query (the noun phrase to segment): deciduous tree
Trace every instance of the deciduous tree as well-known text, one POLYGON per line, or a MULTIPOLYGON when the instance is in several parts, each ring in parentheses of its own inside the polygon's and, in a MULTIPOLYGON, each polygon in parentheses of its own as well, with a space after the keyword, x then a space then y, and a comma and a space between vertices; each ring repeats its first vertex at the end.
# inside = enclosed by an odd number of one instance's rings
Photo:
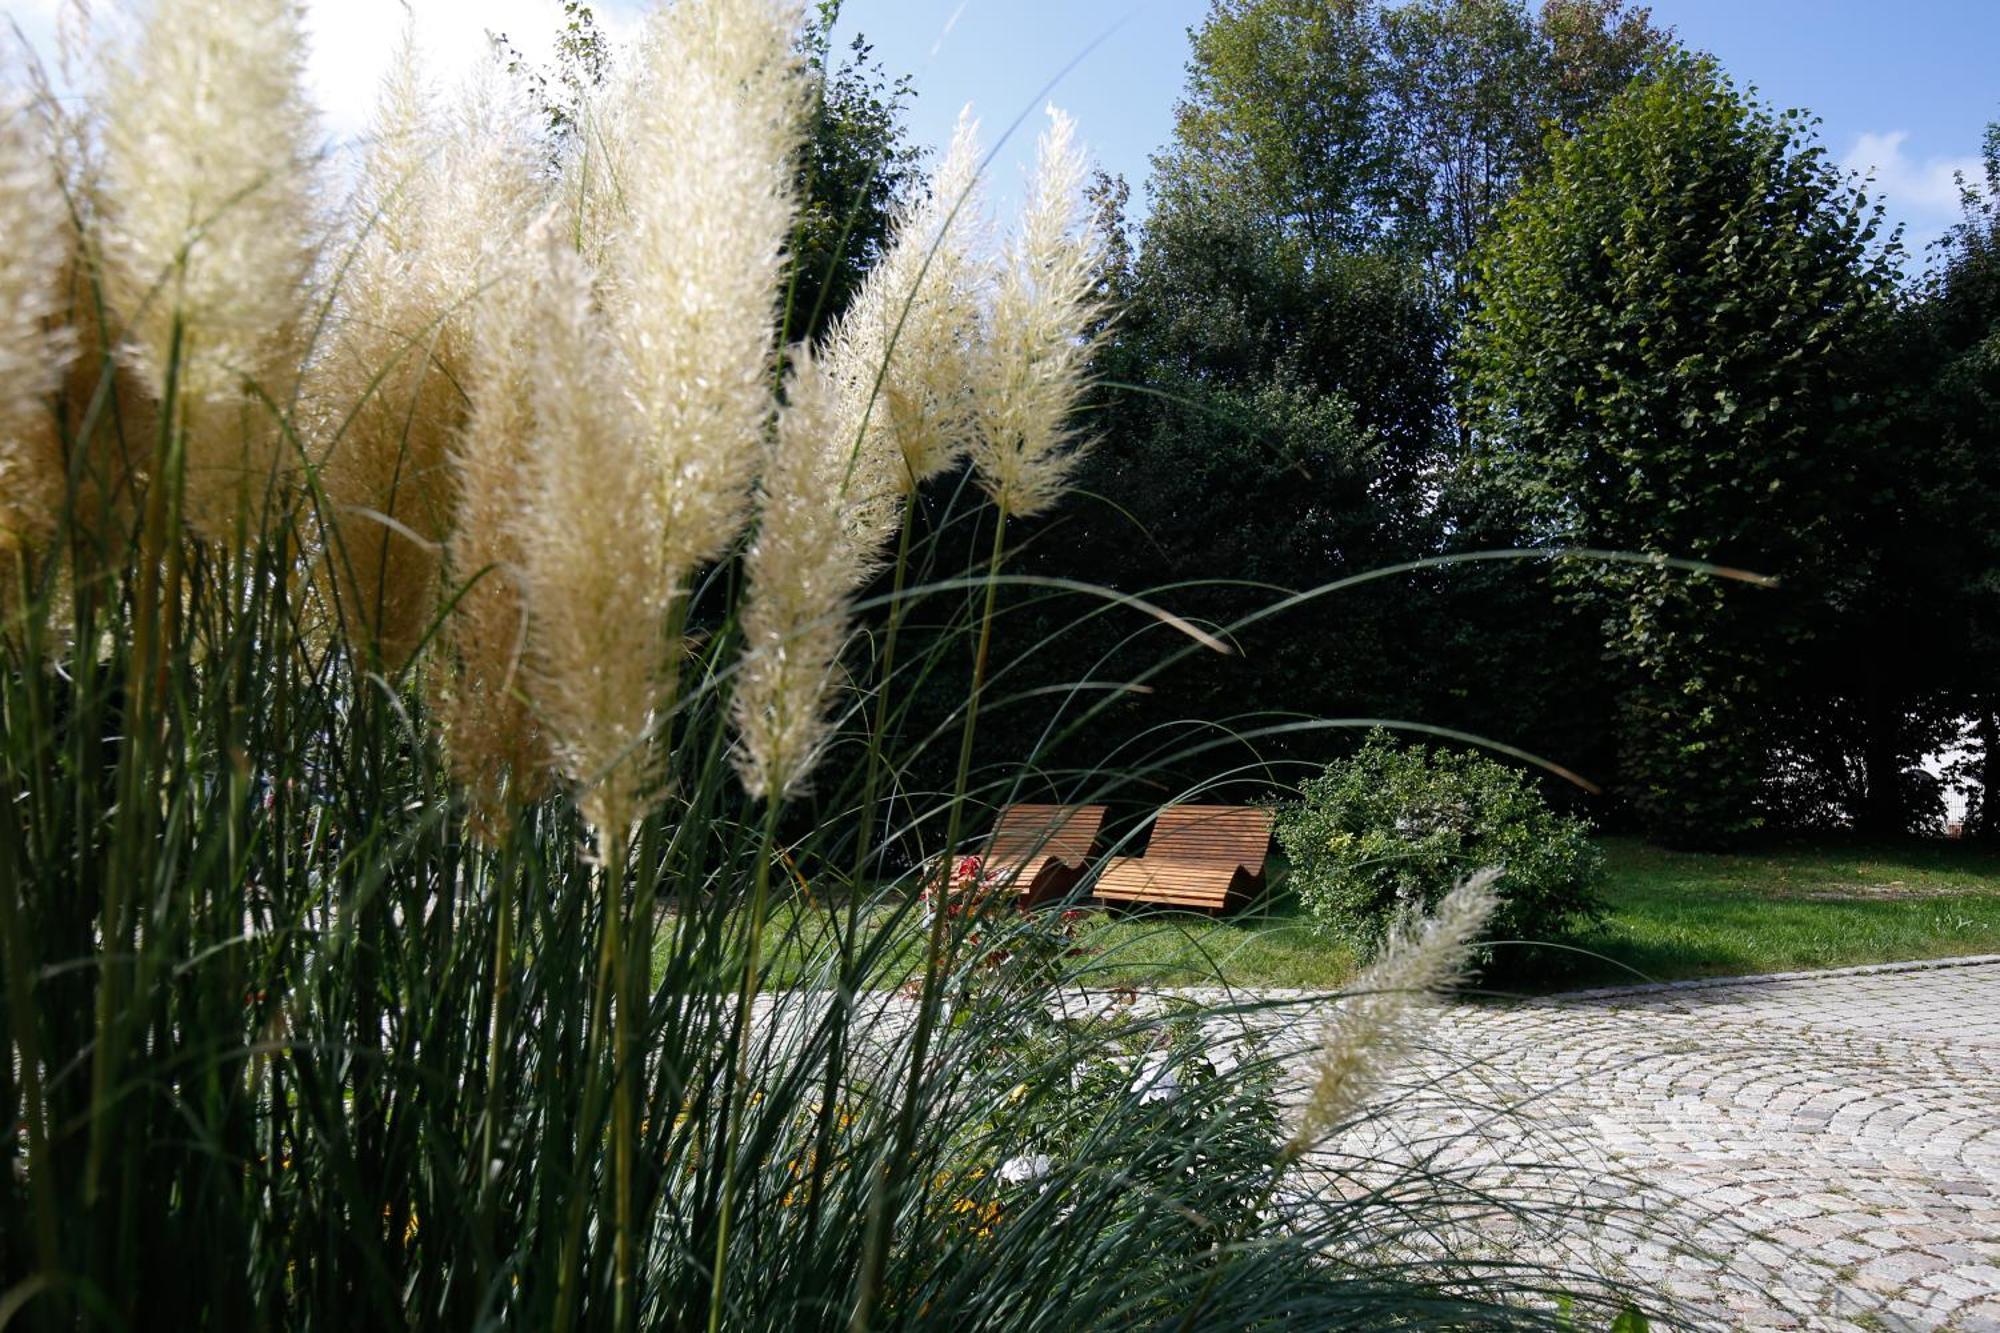
POLYGON ((1841 594, 1842 547, 1867 496, 1870 368, 1893 297, 1892 249, 1877 245, 1878 215, 1825 157, 1801 114, 1774 115, 1736 90, 1708 59, 1674 58, 1553 151, 1550 170, 1516 196, 1481 249, 1475 308, 1459 351, 1477 464, 1533 515, 1541 541, 1708 560, 1785 578, 1776 596, 1654 567, 1573 563, 1566 577, 1571 592, 1601 613, 1606 651, 1620 673, 1622 787, 1653 834, 1684 842, 1721 842, 1756 825, 1769 704, 1813 619, 1812 609, 1841 594))

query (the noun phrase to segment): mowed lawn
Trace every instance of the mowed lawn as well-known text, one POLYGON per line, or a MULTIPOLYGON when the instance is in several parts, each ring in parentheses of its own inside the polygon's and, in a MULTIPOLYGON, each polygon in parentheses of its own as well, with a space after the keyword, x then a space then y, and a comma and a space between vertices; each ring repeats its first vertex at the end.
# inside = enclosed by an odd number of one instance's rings
POLYGON ((1914 840, 1895 844, 1831 843, 1730 855, 1675 853, 1628 841, 1607 841, 1611 915, 1602 927, 1578 943, 1615 961, 1591 968, 1591 978, 1606 983, 1631 977, 1630 969, 1657 979, 1808 969, 2000 952, 2000 850, 1975 844, 1914 840))
MULTIPOLYGON (((1607 839, 1604 897, 1611 911, 1600 926, 1570 942, 1577 952, 1566 962, 1503 978, 1506 985, 1536 989, 1818 968, 2000 952, 2000 850, 1959 843, 1916 841, 1887 845, 1823 843, 1726 854, 1670 852, 1634 840, 1607 839)), ((1177 970, 1194 977, 1206 958, 1233 984, 1260 986, 1337 986, 1355 967, 1351 951, 1314 930, 1280 880, 1265 903, 1219 922, 1180 914, 1107 920, 1094 933, 1104 964, 1125 979, 1165 980, 1177 970)))
MULTIPOLYGON (((1829 967, 2000 952, 2000 849, 1936 841, 1871 844, 1834 842, 1769 847, 1735 854, 1671 852, 1626 839, 1607 839, 1605 896, 1611 913, 1599 927, 1571 942, 1577 951, 1567 964, 1538 966, 1533 973, 1509 975, 1499 984, 1529 990, 1829 967)), ((1351 949, 1316 929, 1286 890, 1281 866, 1265 899, 1224 919, 1183 912, 1090 910, 1077 924, 1077 942, 1091 952, 1080 962, 1092 983, 1161 986, 1215 984, 1254 987, 1336 988, 1357 966, 1351 949)), ((796 902, 776 913, 772 982, 802 978, 806 939, 825 944, 824 909, 796 902)), ((915 965, 922 947, 912 938, 900 952, 915 965)))

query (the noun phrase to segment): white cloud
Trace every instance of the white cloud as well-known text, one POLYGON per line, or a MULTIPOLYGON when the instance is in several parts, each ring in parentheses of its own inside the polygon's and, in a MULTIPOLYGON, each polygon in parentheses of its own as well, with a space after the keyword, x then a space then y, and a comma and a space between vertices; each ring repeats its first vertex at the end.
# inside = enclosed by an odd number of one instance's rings
POLYGON ((1919 227, 1948 223, 1959 216, 1961 195, 1958 175, 1974 186, 1984 179, 1980 160, 1973 156, 1916 158, 1906 150, 1907 130, 1862 133, 1840 163, 1848 170, 1873 179, 1870 194, 1882 198, 1892 215, 1919 227))

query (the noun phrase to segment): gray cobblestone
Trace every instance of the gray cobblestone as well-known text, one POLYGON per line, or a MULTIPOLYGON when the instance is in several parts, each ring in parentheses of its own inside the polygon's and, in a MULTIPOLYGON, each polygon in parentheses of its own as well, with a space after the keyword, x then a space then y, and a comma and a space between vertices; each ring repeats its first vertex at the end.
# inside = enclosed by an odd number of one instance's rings
MULTIPOLYGON (((1616 1200, 1613 1224, 1574 1223, 1562 1241, 1571 1259, 1680 1304, 1681 1315, 1711 1328, 2000 1329, 2000 957, 1582 993, 1532 1003, 1456 1005, 1441 1019, 1429 1050, 1397 1090, 1399 1113, 1367 1127, 1374 1139, 1399 1138, 1404 1152, 1443 1150, 1454 1164, 1503 1186, 1521 1183, 1519 1163, 1561 1158, 1576 1199, 1616 1200), (1482 1122, 1478 1148, 1458 1147, 1468 1104, 1512 1110, 1482 1122)), ((1348 1142, 1342 1147, 1393 1156, 1393 1144, 1348 1142)))

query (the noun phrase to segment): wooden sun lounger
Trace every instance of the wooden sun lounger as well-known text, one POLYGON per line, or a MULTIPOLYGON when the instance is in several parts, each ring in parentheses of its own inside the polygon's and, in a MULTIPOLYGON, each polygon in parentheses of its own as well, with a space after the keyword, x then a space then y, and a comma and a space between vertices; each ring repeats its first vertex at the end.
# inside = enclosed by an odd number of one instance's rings
POLYGON ((1272 811, 1253 807, 1177 805, 1163 808, 1156 817, 1144 856, 1107 858, 1094 889, 1100 899, 1220 911, 1239 906, 1259 893, 1265 884, 1266 858, 1273 827, 1272 811))
POLYGON ((1067 893, 1077 884, 1104 817, 1103 805, 1065 806, 1042 804, 1018 804, 1004 808, 984 853, 986 870, 1020 895, 1025 905, 1032 906, 1067 893))

